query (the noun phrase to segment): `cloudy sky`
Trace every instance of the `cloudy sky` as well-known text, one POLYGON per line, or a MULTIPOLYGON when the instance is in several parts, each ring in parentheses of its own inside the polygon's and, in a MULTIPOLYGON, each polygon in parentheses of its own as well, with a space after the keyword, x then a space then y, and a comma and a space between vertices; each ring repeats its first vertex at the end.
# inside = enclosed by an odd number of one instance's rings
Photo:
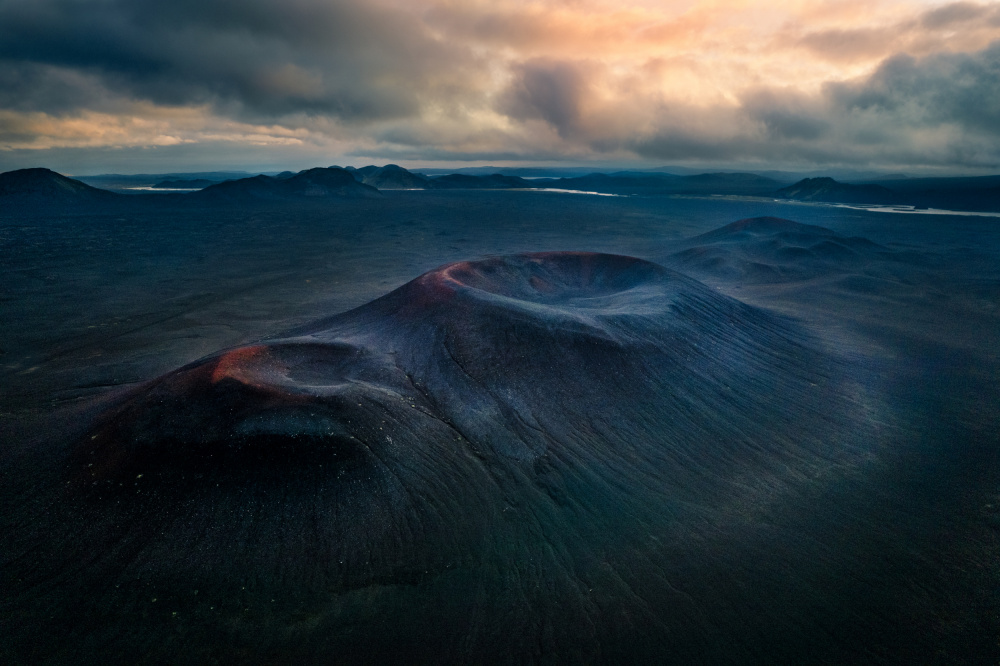
POLYGON ((0 170, 40 165, 75 174, 232 168, 262 169, 393 162, 409 166, 500 164, 684 165, 795 168, 843 166, 951 173, 1000 171, 1000 2, 945 2, 923 0, 166 0, 0 0, 0 170))

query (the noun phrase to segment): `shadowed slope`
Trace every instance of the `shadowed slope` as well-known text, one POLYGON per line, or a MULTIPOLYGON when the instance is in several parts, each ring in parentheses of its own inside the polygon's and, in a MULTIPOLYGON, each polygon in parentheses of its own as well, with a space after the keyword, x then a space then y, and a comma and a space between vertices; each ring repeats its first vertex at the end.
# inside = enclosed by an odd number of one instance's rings
POLYGON ((0 200, 9 205, 12 201, 29 200, 36 201, 40 203, 51 202, 71 203, 76 202, 105 202, 119 198, 113 193, 92 187, 81 182, 64 176, 45 168, 32 168, 0 173, 0 200))
POLYGON ((429 179, 430 187, 438 189, 496 189, 529 188, 534 186, 532 182, 515 176, 506 176, 498 173, 489 175, 477 176, 462 174, 451 174, 433 177, 429 179))
MULTIPOLYGON (((17 535, 23 554, 5 569, 20 582, 11 601, 27 626, 74 626, 49 649, 78 655, 81 636, 97 651, 113 648, 128 659, 217 659, 236 652, 304 660, 400 658, 447 661, 687 657, 754 648, 744 611, 754 585, 795 566, 807 568, 785 582, 792 597, 807 600, 810 576, 838 567, 810 546, 765 555, 797 519, 798 507, 859 460, 870 430, 856 412, 873 408, 839 362, 825 356, 794 326, 657 265, 625 256, 548 252, 445 265, 360 308, 317 323, 287 338, 229 350, 173 372, 126 396, 80 439, 62 475, 51 482, 60 503, 38 500, 39 512, 17 535), (47 531, 48 511, 81 531, 60 536, 47 531), (31 545, 39 539, 60 544, 45 551, 31 545), (181 625, 184 647, 169 639, 181 625)), ((809 617, 787 606, 759 611, 774 632, 816 632, 809 617)))
POLYGON ((893 191, 880 185, 870 184, 853 184, 841 183, 829 177, 805 178, 792 185, 777 190, 776 195, 783 198, 806 201, 873 204, 887 204, 897 202, 899 198, 893 191))
POLYGON ((380 167, 372 165, 356 169, 348 169, 359 182, 381 189, 423 189, 429 187, 429 179, 421 175, 413 173, 397 165, 390 164, 380 167))
POLYGON ((378 190, 373 187, 357 182, 350 172, 334 167, 309 169, 285 178, 278 178, 261 175, 255 177, 228 181, 209 186, 198 192, 186 196, 188 201, 220 200, 225 201, 280 200, 307 198, 368 198, 380 196, 378 190))

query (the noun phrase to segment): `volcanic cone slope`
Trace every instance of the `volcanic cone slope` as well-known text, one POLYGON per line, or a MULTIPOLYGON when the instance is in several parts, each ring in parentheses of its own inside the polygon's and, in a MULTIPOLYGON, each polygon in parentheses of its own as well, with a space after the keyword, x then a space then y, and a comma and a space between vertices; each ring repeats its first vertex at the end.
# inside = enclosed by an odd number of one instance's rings
MULTIPOLYGON (((222 632, 246 649, 315 658, 328 653, 374 660, 404 654, 439 659, 652 656, 667 650, 695 650, 728 625, 724 618, 704 618, 694 595, 678 592, 671 577, 707 558, 718 540, 745 538, 755 512, 780 512, 780 497, 855 459, 861 439, 842 364, 822 354, 794 324, 728 298, 682 275, 643 260, 606 254, 544 252, 445 265, 360 308, 326 319, 284 338, 220 353, 153 381, 105 413, 77 449, 68 482, 81 513, 104 516, 88 522, 101 549, 90 555, 88 572, 113 553, 132 552, 120 576, 140 575, 152 586, 172 590, 179 579, 202 595, 175 599, 182 613, 214 593, 219 601, 190 631, 222 632), (221 599, 243 585, 231 604, 221 599)), ((712 589, 741 570, 719 562, 703 580, 712 589)))
MULTIPOLYGON (((780 452, 791 454, 778 439, 743 441, 760 426, 762 413, 782 410, 776 399, 791 400, 795 410, 812 401, 802 391, 829 370, 788 323, 711 291, 697 282, 649 262, 622 256, 575 253, 546 253, 455 263, 428 273, 368 305, 302 329, 292 337, 227 351, 164 377, 132 399, 100 429, 101 441, 122 452, 93 461, 102 468, 112 460, 146 465, 146 457, 177 457, 169 466, 257 448, 256 438, 310 438, 309 450, 326 451, 325 437, 345 437, 372 451, 386 448, 393 433, 375 434, 377 418, 355 413, 358 406, 377 405, 400 424, 440 422, 479 454, 522 461, 576 448, 574 441, 602 442, 586 455, 606 455, 616 448, 649 448, 648 454, 677 457, 675 474, 690 474, 706 456, 726 465, 780 452), (620 442, 622 430, 643 434, 638 441, 620 442)), ((418 437, 407 449, 432 449, 418 437)), ((267 445, 253 453, 268 458, 267 445)))

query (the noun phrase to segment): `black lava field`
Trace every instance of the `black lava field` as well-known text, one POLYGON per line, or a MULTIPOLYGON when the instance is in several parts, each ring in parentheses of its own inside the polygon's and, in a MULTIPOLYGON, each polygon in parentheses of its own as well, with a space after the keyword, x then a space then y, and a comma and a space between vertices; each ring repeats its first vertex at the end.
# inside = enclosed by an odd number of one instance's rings
POLYGON ((792 203, 673 197, 603 197, 549 192, 441 191, 307 203, 266 202, 228 208, 159 207, 0 213, 0 244, 9 281, 2 294, 0 388, 0 660, 6 663, 996 663, 1000 656, 1000 445, 996 378, 1000 369, 1000 233, 993 218, 902 215, 792 203))

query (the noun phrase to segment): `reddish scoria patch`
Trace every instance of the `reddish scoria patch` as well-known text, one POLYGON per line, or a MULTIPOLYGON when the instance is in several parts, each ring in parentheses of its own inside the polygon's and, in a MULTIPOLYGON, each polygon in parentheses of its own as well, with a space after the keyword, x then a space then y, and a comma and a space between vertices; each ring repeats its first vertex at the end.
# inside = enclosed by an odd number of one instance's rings
POLYGON ((269 360, 271 355, 267 347, 262 345, 256 345, 238 348, 223 355, 216 363, 211 376, 211 382, 215 384, 227 378, 233 379, 248 386, 262 387, 259 375, 258 369, 261 364, 269 360))

